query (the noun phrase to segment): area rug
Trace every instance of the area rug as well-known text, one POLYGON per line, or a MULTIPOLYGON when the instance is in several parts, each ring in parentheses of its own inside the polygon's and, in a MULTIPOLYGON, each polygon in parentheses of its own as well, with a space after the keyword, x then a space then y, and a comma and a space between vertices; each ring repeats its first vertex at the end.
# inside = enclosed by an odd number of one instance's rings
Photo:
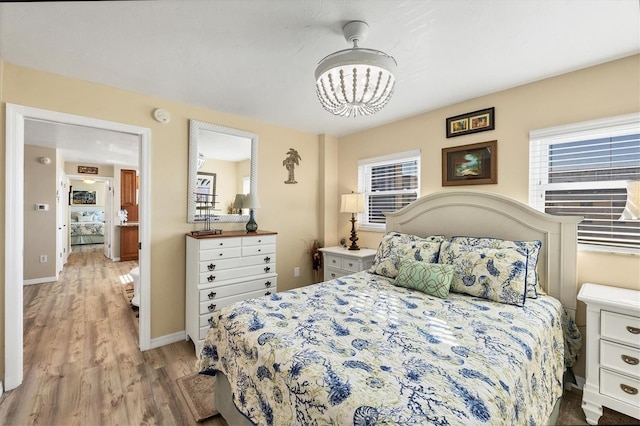
POLYGON ((194 417, 197 422, 201 421, 218 414, 217 410, 214 403, 215 393, 215 377, 211 376, 196 374, 187 376, 177 379, 176 381, 194 417))

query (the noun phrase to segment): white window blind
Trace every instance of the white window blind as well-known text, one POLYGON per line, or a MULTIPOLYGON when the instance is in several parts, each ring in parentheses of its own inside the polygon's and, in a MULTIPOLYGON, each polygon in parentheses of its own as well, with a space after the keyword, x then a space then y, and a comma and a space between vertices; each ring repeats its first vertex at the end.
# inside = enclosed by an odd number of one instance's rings
POLYGON ((575 215, 585 217, 578 227, 578 243, 584 248, 621 252, 631 252, 640 253, 640 220, 621 217, 627 202, 627 189, 631 182, 640 181, 640 113, 539 130, 530 132, 530 184, 529 203, 536 209, 555 215, 575 215))
POLYGON ((359 160, 358 165, 359 192, 363 193, 365 198, 365 213, 360 215, 360 227, 378 230, 384 230, 386 221, 384 213, 397 210, 416 200, 420 193, 420 150, 415 150, 386 156, 359 160))

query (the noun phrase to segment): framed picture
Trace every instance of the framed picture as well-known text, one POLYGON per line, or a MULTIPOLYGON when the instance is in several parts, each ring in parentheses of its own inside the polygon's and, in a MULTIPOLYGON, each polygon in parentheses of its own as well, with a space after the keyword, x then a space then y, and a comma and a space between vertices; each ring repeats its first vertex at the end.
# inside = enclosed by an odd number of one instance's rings
POLYGON ((442 186, 466 185, 481 184, 497 184, 497 140, 442 149, 442 186))
POLYGON ((72 195, 72 204, 76 205, 80 204, 81 205, 96 205, 96 191, 77 190, 73 190, 72 195))
POLYGON ((446 118, 446 137, 449 138, 457 136, 491 130, 495 130, 495 107, 484 109, 452 117, 446 118))
POLYGON ((210 203, 215 202, 214 197, 216 193, 216 174, 212 173, 198 172, 197 175, 195 195, 196 193, 196 203, 210 203))
POLYGON ((78 166, 78 173, 87 174, 98 174, 98 167, 84 166, 78 166))

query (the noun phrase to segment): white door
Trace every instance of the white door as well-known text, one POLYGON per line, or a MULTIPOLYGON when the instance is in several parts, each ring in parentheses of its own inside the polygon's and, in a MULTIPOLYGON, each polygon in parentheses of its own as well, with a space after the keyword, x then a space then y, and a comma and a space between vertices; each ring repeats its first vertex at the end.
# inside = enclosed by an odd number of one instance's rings
POLYGON ((112 254, 112 244, 113 222, 113 197, 114 193, 113 188, 113 182, 111 179, 104 183, 106 188, 105 195, 104 228, 104 255, 109 259, 113 259, 112 254))
POLYGON ((68 208, 68 197, 66 181, 64 174, 60 174, 56 177, 58 182, 57 193, 56 220, 57 231, 56 246, 57 255, 56 258, 56 279, 63 268, 67 261, 68 255, 68 225, 67 227, 69 217, 68 208))

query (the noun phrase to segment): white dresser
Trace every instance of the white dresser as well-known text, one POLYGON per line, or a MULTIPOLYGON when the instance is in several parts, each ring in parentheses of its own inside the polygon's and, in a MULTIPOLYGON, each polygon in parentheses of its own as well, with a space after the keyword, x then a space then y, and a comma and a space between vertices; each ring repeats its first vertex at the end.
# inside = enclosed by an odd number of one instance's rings
POLYGON ((198 355, 214 317, 214 312, 224 306, 246 299, 267 296, 277 291, 276 256, 276 233, 264 231, 249 234, 244 231, 234 231, 217 235, 195 236, 187 234, 186 241, 186 303, 185 308, 186 338, 194 342, 196 353, 198 355))
POLYGON ((589 424, 596 425, 602 414, 602 406, 607 407, 640 420, 640 292, 638 291, 587 283, 583 285, 577 298, 587 304, 586 353, 586 380, 583 391, 582 407, 589 424))
POLYGON ((324 280, 328 280, 368 269, 371 267, 376 251, 371 249, 350 250, 338 246, 318 249, 323 253, 324 275, 324 280))

